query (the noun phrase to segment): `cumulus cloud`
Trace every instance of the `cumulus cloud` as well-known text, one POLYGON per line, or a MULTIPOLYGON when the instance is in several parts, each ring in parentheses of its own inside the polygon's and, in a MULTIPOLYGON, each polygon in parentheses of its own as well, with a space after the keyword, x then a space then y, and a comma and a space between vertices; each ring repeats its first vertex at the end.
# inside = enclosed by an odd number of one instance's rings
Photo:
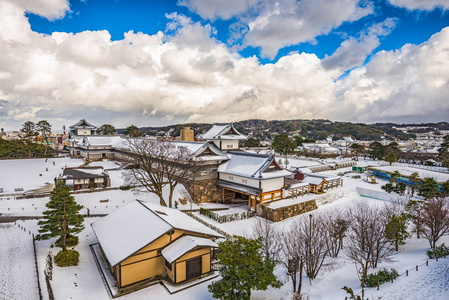
POLYGON ((351 37, 343 42, 339 48, 330 56, 326 55, 322 62, 324 67, 327 69, 338 69, 342 72, 349 70, 355 67, 363 65, 366 59, 380 44, 379 36, 380 37, 388 35, 396 25, 397 20, 393 18, 389 18, 381 23, 375 24, 365 31, 361 33, 359 37, 351 37))
POLYGON ((61 18, 67 13, 65 12, 70 12, 70 6, 68 0, 15 0, 14 2, 26 11, 46 18, 50 20, 53 20, 61 18))
POLYGON ((196 13, 204 19, 214 20, 218 18, 226 20, 238 15, 245 13, 259 2, 258 0, 217 0, 213 1, 207 0, 179 0, 178 5, 184 6, 188 7, 191 11, 196 13))
POLYGON ((443 10, 448 10, 449 8, 449 0, 388 0, 392 5, 409 9, 410 10, 420 10, 431 11, 437 8, 439 8, 443 10))
POLYGON ((328 34, 332 29, 337 28, 344 22, 353 22, 373 12, 373 8, 370 2, 355 0, 280 0, 276 1, 264 0, 251 0, 215 1, 199 0, 184 0, 179 2, 206 19, 213 20, 217 18, 228 19, 234 16, 239 16, 239 20, 231 26, 231 43, 243 42, 243 46, 261 47, 262 57, 274 58, 280 48, 306 42, 314 42, 317 36, 328 34))
POLYGON ((344 104, 341 108, 340 115, 363 121, 370 121, 404 119, 408 121, 431 121, 446 120, 449 112, 449 104, 447 97, 449 90, 449 26, 431 37, 428 41, 420 45, 406 45, 395 51, 379 51, 367 65, 352 71, 347 78, 337 83, 336 95, 339 102, 344 104))
MULTIPOLYGON (((168 15, 170 22, 166 31, 151 35, 129 31, 122 40, 112 41, 108 31, 85 31, 77 34, 69 33, 37 34, 31 30, 23 8, 12 1, 0 0, 0 123, 0 127, 15 131, 27 120, 36 121, 46 118, 58 129, 62 124, 71 125, 83 117, 96 124, 111 123, 119 128, 130 125, 147 126, 183 122, 226 122, 252 118, 275 119, 310 118, 327 118, 336 120, 365 121, 412 116, 422 119, 431 114, 447 115, 448 105, 445 98, 448 93, 449 71, 449 29, 445 29, 422 45, 408 45, 397 51, 381 52, 375 55, 368 64, 355 68, 343 79, 339 79, 341 72, 339 64, 331 68, 329 61, 325 62, 313 54, 293 53, 280 58, 276 63, 261 64, 257 57, 242 58, 214 38, 214 28, 209 25, 202 25, 180 15, 168 15)), ((356 40, 371 46, 359 56, 365 55, 377 43, 364 40, 366 36, 379 37, 393 27, 384 22, 369 29, 356 40)), ((359 61, 349 62, 344 65, 358 65, 359 61)))

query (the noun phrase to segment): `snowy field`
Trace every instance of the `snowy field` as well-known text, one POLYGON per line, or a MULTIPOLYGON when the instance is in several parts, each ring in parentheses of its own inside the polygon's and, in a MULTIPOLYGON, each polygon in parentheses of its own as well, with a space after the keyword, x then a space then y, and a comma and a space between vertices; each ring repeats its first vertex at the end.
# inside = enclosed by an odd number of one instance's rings
POLYGON ((0 224, 0 299, 38 299, 38 289, 35 266, 32 238, 27 229, 23 230, 23 223, 19 229, 19 224, 9 223, 0 224))
MULTIPOLYGON (((380 263, 379 268, 395 268, 401 274, 410 269, 409 277, 401 276, 393 283, 387 283, 381 286, 379 292, 375 289, 368 290, 365 295, 371 299, 433 299, 438 300, 449 299, 449 258, 429 261, 429 266, 421 266, 427 259, 425 252, 429 247, 427 240, 413 238, 407 240, 407 243, 395 257, 393 263, 380 263), (415 271, 415 265, 420 265, 419 271, 415 271)), ((0 225, 0 299, 38 299, 32 243, 30 232, 36 234, 38 229, 36 219, 0 225), (26 230, 20 229, 19 225, 26 230)), ((90 226, 97 218, 86 218, 84 231, 79 234, 80 242, 75 248, 80 254, 80 263, 77 267, 61 268, 54 266, 51 284, 56 299, 110 299, 96 265, 89 246, 98 242, 90 226)), ((34 189, 44 185, 47 179, 53 179, 62 166, 78 166, 82 164, 81 159, 57 158, 53 170, 51 160, 22 160, 0 161, 0 187, 10 191, 17 187, 19 181, 24 189, 34 189), (48 163, 50 165, 47 177, 37 176, 48 163)), ((303 278, 303 292, 312 299, 331 300, 344 299, 347 295, 341 288, 346 285, 360 293, 359 283, 353 263, 345 258, 344 254, 334 261, 328 261, 311 285, 306 277, 303 278)), ((343 209, 358 201, 368 202, 373 205, 384 205, 386 201, 363 197, 356 192, 356 186, 379 191, 385 180, 373 185, 362 181, 366 176, 362 175, 360 179, 352 178, 350 173, 343 176, 344 184, 342 188, 332 189, 321 195, 303 196, 304 200, 309 197, 316 199, 320 209, 310 213, 315 214, 324 210, 343 209)), ((77 202, 85 206, 84 213, 89 208, 90 214, 106 214, 131 202, 135 199, 158 203, 158 198, 150 194, 135 194, 131 191, 111 190, 107 191, 74 195, 77 202)), ((119 298, 124 300, 151 299, 193 299, 204 300, 213 298, 207 288, 210 280, 171 296, 162 285, 156 285, 119 298)), ((0 202, 0 214, 14 216, 40 216, 45 209, 46 198, 16 200, 3 198, 0 202)), ((280 289, 270 288, 266 291, 254 291, 251 299, 291 299, 292 291, 291 283, 285 268, 278 266, 274 272, 284 284, 280 289)), ((253 226, 257 218, 253 218, 221 224, 195 212, 197 216, 228 233, 251 237, 253 226)), ((43 274, 46 257, 50 251, 54 256, 60 248, 50 247, 54 240, 36 242, 41 285, 44 299, 49 299, 43 274)), ((308 217, 308 214, 277 222, 274 227, 282 228, 290 226, 296 219, 308 217)), ((122 184, 120 171, 111 171, 112 185, 117 186, 122 184)), ((246 206, 235 205, 230 209, 216 212, 222 214, 246 211, 246 206)), ((209 209, 227 207, 222 204, 207 203, 200 206, 209 209)), ((112 162, 97 163, 111 169, 116 165, 112 162)), ((351 168, 324 172, 333 175, 351 168)), ((174 199, 181 197, 181 186, 175 193, 174 199)), ((449 243, 449 237, 445 236, 438 243, 449 243)), ((178 209, 190 209, 190 205, 180 205, 178 209)), ((198 209, 199 205, 194 205, 192 209, 198 209)))

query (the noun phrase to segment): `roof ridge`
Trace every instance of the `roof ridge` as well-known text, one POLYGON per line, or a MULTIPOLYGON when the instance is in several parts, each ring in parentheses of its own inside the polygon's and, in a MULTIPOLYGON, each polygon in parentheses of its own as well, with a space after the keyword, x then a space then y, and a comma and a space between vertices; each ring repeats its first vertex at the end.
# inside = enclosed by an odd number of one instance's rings
MULTIPOLYGON (((175 227, 163 218, 157 213, 143 203, 145 201, 137 199, 135 200, 137 201, 148 210, 158 217, 158 218, 162 220, 166 223, 173 229, 175 228, 175 227)), ((147 203, 146 201, 145 203, 147 203)))

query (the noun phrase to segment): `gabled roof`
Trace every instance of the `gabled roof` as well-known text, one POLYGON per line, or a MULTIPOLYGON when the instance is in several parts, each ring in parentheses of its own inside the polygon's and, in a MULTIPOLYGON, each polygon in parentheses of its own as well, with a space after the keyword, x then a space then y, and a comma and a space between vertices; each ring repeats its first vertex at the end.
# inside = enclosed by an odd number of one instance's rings
POLYGON ((200 136, 201 139, 206 140, 246 140, 248 137, 238 132, 234 127, 232 123, 227 123, 229 124, 214 124, 207 132, 200 136))
MULTIPOLYGON (((216 160, 220 161, 229 160, 226 154, 220 150, 214 144, 203 141, 204 142, 191 142, 185 141, 165 140, 161 140, 161 142, 167 142, 174 143, 178 146, 187 148, 194 157, 201 161, 209 161, 216 160)), ((126 139, 122 139, 120 143, 113 144, 113 147, 117 149, 126 149, 128 146, 126 142, 126 139)), ((135 139, 137 142, 141 139, 135 139)), ((160 140, 155 140, 153 141, 157 142, 160 140)), ((140 140, 144 141, 144 139, 140 140)))
POLYGON ((210 239, 192 236, 183 236, 167 246, 161 251, 162 256, 167 260, 170 264, 176 260, 186 253, 198 247, 218 247, 218 245, 210 239))
POLYGON ((105 174, 102 167, 80 167, 76 168, 65 168, 63 171, 63 175, 59 178, 62 179, 85 179, 94 178, 105 177, 109 176, 105 174))
POLYGON ((96 129, 97 127, 88 122, 84 119, 82 119, 75 124, 69 127, 71 129, 83 128, 86 129, 96 129))
POLYGON ((92 223, 91 225, 109 262, 113 267, 171 230, 176 229, 184 230, 189 232, 222 238, 223 236, 195 220, 177 209, 173 209, 142 201, 137 200, 92 223))
POLYGON ((236 152, 232 151, 229 152, 230 160, 222 164, 218 168, 218 172, 257 179, 265 179, 290 176, 292 172, 283 169, 276 163, 274 155, 259 154, 243 152, 236 152))
POLYGON ((110 136, 104 135, 106 136, 84 136, 82 142, 78 144, 80 144, 86 146, 107 146, 111 147, 121 142, 122 138, 123 137, 117 136, 110 136))

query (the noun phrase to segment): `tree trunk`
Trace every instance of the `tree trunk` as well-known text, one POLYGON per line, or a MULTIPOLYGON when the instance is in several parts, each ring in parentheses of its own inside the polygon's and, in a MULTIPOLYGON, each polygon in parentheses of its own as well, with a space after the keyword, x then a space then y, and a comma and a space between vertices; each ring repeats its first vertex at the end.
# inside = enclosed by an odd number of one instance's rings
POLYGON ((298 295, 301 295, 302 283, 302 279, 303 267, 303 263, 301 260, 300 264, 300 268, 299 277, 298 287, 297 291, 298 295))
POLYGON ((61 244, 62 250, 63 252, 67 251, 66 244, 66 234, 63 234, 61 237, 61 244))
POLYGON ((163 197, 162 193, 158 195, 160 200, 160 204, 161 206, 165 206, 166 208, 167 205, 163 197))

